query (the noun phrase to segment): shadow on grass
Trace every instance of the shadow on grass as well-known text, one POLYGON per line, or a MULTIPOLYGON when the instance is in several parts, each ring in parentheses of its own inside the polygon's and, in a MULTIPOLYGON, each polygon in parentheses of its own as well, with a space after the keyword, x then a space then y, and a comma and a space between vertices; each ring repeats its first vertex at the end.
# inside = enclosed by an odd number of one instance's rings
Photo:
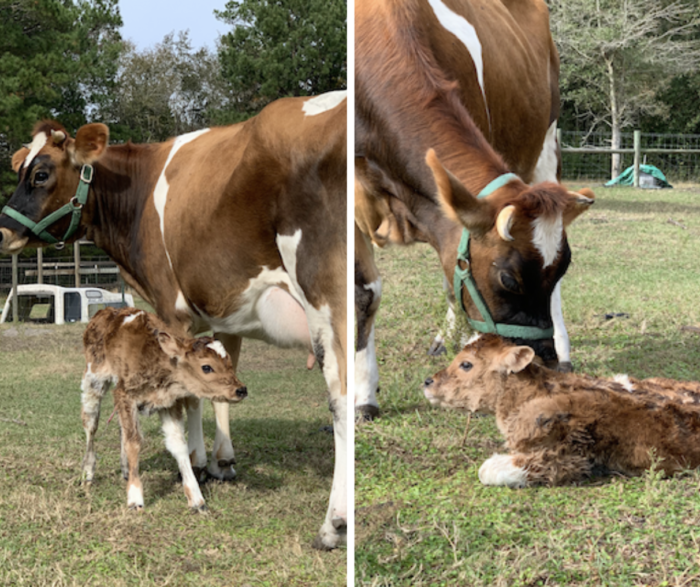
MULTIPOLYGON (((636 213, 669 214, 693 217, 697 212, 697 206, 687 205, 663 199, 648 201, 609 199, 605 199, 605 191, 600 190, 600 194, 596 194, 595 211, 598 212, 605 210, 613 212, 628 213, 636 213)), ((669 193, 663 193, 664 197, 673 196, 669 193)))

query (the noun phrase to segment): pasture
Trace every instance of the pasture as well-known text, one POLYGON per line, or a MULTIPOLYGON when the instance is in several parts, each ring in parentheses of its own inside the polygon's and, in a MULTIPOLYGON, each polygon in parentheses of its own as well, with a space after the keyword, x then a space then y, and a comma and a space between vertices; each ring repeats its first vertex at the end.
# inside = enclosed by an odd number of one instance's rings
MULTIPOLYGON (((596 478, 579 487, 511 489, 481 486, 476 475, 480 464, 495 452, 502 452, 502 442, 492 416, 473 418, 463 445, 466 415, 431 407, 422 395, 422 382, 455 356, 451 347, 446 357, 431 358, 425 354, 446 310, 436 253, 426 245, 377 251, 378 264, 384 277, 383 298, 377 322, 377 348, 380 365, 380 419, 356 427, 356 584, 366 586, 588 586, 697 585, 700 581, 700 472, 694 471, 666 480, 655 470, 639 478, 596 478)), ((579 372, 606 377, 624 371, 636 377, 660 376, 700 381, 700 192, 697 188, 657 191, 593 186, 598 201, 567 230, 574 259, 563 284, 564 314, 571 337, 573 366, 579 372)))
MULTIPOLYGON (((81 485, 81 466, 84 450, 84 435, 80 419, 80 381, 84 367, 81 340, 84 324, 59 326, 0 325, 0 581, 0 585, 55 586, 89 585, 102 586, 150 585, 245 586, 310 585, 337 586, 346 584, 346 549, 323 554, 310 547, 326 511, 333 472, 333 436, 322 429, 331 423, 325 382, 318 368, 307 372, 305 352, 285 351, 254 341, 244 341, 239 374, 251 394, 244 402, 232 406, 231 432, 237 460, 238 479, 232 483, 210 482, 201 488, 210 510, 204 515, 189 513, 174 458, 164 448, 158 416, 141 419, 144 438, 141 466, 146 508, 142 514, 127 510, 125 484, 119 471, 119 425, 116 419, 106 424, 112 410, 111 393, 105 398, 96 443, 98 460, 95 481, 88 493, 81 485)), ((205 405, 204 428, 209 450, 213 441, 215 426, 211 403, 205 405)))

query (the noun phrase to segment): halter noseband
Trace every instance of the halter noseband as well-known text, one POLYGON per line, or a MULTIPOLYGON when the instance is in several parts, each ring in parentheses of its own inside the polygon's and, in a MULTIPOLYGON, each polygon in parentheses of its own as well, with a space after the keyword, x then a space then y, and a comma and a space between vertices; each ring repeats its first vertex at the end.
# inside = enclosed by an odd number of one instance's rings
MULTIPOLYGON (((553 326, 545 329, 539 327, 497 323, 493 319, 484 300, 477 287, 471 272, 469 248, 470 236, 468 229, 463 228, 459 246, 453 284, 455 294, 460 306, 467 316, 467 320, 473 329, 482 333, 493 333, 509 338, 532 340, 552 338, 553 334, 553 326), (483 319, 482 321, 475 320, 468 316, 462 293, 462 286, 465 286, 483 319), (460 265, 460 261, 465 264, 463 269, 460 265)), ((514 179, 518 178, 517 174, 507 173, 492 181, 478 194, 477 198, 484 198, 514 179)))
POLYGON ((41 240, 50 244, 56 244, 63 243, 73 236, 79 226, 83 208, 88 199, 89 187, 93 177, 93 167, 87 164, 82 166, 80 173, 80 181, 75 196, 66 204, 41 220, 37 223, 13 208, 5 206, 1 212, 28 228, 41 240), (57 239, 47 231, 48 227, 70 214, 72 214, 70 224, 65 234, 61 240, 57 239))

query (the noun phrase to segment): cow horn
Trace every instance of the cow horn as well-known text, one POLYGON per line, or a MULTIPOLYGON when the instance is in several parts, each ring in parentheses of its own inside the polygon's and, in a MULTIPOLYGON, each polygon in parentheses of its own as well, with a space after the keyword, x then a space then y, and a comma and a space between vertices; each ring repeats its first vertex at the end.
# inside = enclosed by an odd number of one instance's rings
POLYGON ((63 142, 66 138, 66 133, 60 130, 56 130, 52 129, 51 132, 52 137, 53 141, 55 144, 59 144, 63 142))
POLYGON ((498 215, 496 222, 496 229, 500 237, 505 241, 510 241, 514 240, 510 232, 514 217, 515 207, 516 206, 510 205, 503 208, 498 215))

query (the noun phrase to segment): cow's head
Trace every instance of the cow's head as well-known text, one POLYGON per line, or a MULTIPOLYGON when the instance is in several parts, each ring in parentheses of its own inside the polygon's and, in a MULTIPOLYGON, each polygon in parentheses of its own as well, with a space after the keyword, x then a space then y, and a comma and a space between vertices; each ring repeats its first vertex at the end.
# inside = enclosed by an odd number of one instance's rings
POLYGON ((164 331, 159 331, 157 337, 161 348, 172 362, 176 381, 190 393, 198 397, 221 402, 239 402, 247 396, 247 389, 236 376, 231 359, 221 342, 211 337, 205 337, 183 340, 174 337, 164 331))
POLYGON ((424 395, 433 405, 472 412, 487 413, 495 413, 499 396, 505 388, 505 378, 512 373, 518 373, 527 367, 534 359, 536 353, 528 346, 517 346, 497 335, 487 334, 474 337, 455 358, 449 366, 424 381, 424 395))
POLYGON ((80 128, 73 140, 59 123, 51 121, 38 123, 34 130, 32 142, 15 153, 12 159, 13 170, 18 173, 18 185, 13 195, 0 215, 0 253, 17 253, 26 246, 39 246, 74 240, 83 234, 80 223, 82 208, 86 202, 92 171, 91 167, 103 154, 107 146, 109 133, 108 128, 102 124, 89 124, 80 128))
MULTIPOLYGON (((515 179, 485 197, 477 197, 441 165, 432 149, 425 159, 433 173, 438 189, 438 198, 445 214, 467 229, 469 266, 472 281, 494 323, 499 325, 498 332, 520 344, 528 344, 549 366, 555 366, 557 360, 552 333, 551 299, 555 288, 569 266, 571 255, 565 228, 594 202, 593 193, 588 190, 578 193, 569 191, 559 184, 545 183, 530 187, 515 179)), ((479 308, 479 303, 463 287, 463 298, 466 311, 472 325, 490 321, 479 308)), ((559 366, 567 371, 569 364, 559 366)), ((485 327, 481 330, 495 332, 485 327)))

